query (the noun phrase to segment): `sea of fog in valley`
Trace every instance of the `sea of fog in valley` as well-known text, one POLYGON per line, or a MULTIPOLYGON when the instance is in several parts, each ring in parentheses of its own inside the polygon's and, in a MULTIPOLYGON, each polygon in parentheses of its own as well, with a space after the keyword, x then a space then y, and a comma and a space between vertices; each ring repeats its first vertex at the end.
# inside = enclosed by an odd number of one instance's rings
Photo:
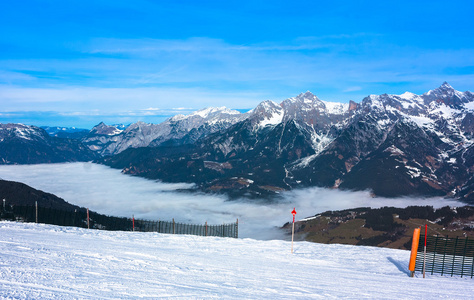
POLYGON ((292 219, 291 211, 296 208, 298 220, 329 210, 336 210, 360 207, 379 207, 386 206, 405 207, 409 205, 430 205, 436 208, 447 205, 454 206, 463 206, 461 202, 450 199, 438 198, 403 198, 389 199, 372 197, 368 191, 352 192, 318 188, 299 189, 283 193, 271 201, 266 200, 244 199, 230 201, 223 195, 215 195, 179 191, 194 186, 186 183, 170 184, 123 174, 119 170, 93 163, 65 163, 59 164, 24 165, 0 165, 0 179, 21 182, 40 190, 57 195, 72 204, 85 207, 102 214, 117 216, 156 220, 173 220, 180 222, 199 224, 218 224, 234 222, 239 218, 239 237, 261 239, 288 239, 278 228, 292 219))

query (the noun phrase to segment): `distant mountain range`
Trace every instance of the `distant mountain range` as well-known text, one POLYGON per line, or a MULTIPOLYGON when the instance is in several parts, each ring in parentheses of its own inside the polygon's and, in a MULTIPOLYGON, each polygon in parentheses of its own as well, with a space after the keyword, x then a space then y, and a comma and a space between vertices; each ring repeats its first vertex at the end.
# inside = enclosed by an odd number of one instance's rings
POLYGON ((170 182, 193 182, 202 190, 212 192, 224 192, 231 195, 261 196, 299 187, 317 186, 353 190, 371 189, 375 195, 390 197, 409 195, 436 196, 450 196, 474 202, 474 150, 473 146, 474 120, 474 95, 470 92, 458 92, 445 82, 441 86, 422 95, 416 95, 408 92, 401 95, 370 95, 359 103, 351 102, 346 104, 325 102, 308 91, 279 104, 272 101, 265 101, 249 112, 243 113, 225 108, 207 108, 186 116, 177 115, 159 124, 134 123, 127 127, 109 126, 102 123, 75 139, 64 139, 49 136, 36 127, 14 124, 0 125, 0 160, 4 163, 26 163, 53 162, 54 148, 64 162, 95 159, 99 162, 120 169, 124 172, 170 182), (13 146, 17 155, 11 155, 13 146))
POLYGON ((21 124, 0 124, 0 164, 27 164, 50 163, 81 161, 87 161, 97 159, 99 154, 91 150, 79 140, 76 139, 62 138, 51 136, 43 129, 35 126, 29 126, 21 124))

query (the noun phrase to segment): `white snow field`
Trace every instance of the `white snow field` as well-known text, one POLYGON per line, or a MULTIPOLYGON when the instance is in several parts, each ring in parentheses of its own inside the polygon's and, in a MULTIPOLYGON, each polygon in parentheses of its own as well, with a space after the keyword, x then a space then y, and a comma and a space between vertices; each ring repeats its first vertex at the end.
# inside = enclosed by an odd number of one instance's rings
POLYGON ((407 270, 409 251, 357 246, 320 244, 296 241, 291 255, 291 243, 287 241, 268 241, 131 232, 113 232, 27 223, 0 222, 0 299, 151 299, 169 298, 178 299, 322 299, 330 298, 375 299, 428 299, 437 298, 472 299, 474 292, 474 279, 434 275, 428 275, 425 280, 418 274, 416 278, 409 278, 407 270))

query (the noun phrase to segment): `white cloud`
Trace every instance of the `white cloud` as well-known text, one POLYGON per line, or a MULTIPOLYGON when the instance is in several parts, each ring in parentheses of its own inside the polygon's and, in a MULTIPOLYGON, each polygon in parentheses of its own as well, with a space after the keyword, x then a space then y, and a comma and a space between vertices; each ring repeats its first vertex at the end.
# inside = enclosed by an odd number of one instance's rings
POLYGON ((225 106, 237 108, 253 108, 261 101, 268 99, 279 101, 309 89, 325 101, 346 102, 350 100, 360 101, 365 95, 381 93, 400 94, 408 90, 420 94, 436 87, 446 80, 460 90, 469 90, 472 74, 453 74, 444 70, 474 64, 473 49, 441 50, 402 46, 379 40, 377 34, 360 33, 351 35, 335 35, 319 37, 303 37, 281 43, 272 41, 250 44, 230 43, 224 40, 200 37, 179 40, 141 39, 92 39, 89 44, 73 49, 80 58, 56 59, 0 60, 0 82, 5 82, 0 87, 0 99, 7 99, 4 110, 26 110, 32 107, 36 110, 78 110, 82 107, 91 107, 99 109, 135 110, 150 107, 160 107, 181 106, 199 108, 210 106, 225 106))
POLYGON ((226 201, 225 196, 176 192, 177 189, 188 188, 191 184, 167 184, 145 179, 121 174, 119 170, 111 169, 105 166, 88 163, 72 163, 68 164, 55 164, 12 166, 0 166, 0 178, 22 182, 41 190, 55 194, 69 202, 105 214, 129 217, 133 214, 136 218, 170 220, 174 217, 176 221, 202 224, 207 221, 211 224, 219 224, 233 222, 239 217, 241 237, 249 237, 265 239, 282 238, 282 233, 276 229, 292 219, 291 210, 296 207, 298 220, 329 210, 335 210, 359 207, 375 207, 388 206, 405 207, 409 205, 430 205, 437 207, 448 205, 458 206, 463 204, 456 201, 439 198, 400 198, 394 199, 374 198, 367 192, 352 192, 315 188, 296 190, 282 194, 282 198, 276 198, 270 202, 259 200, 242 200, 226 201))

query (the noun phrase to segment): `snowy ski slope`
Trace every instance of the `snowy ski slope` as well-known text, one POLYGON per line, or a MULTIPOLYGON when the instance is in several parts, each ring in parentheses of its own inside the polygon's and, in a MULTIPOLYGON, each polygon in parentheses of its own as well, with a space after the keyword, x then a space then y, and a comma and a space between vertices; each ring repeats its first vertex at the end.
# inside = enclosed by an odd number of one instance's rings
POLYGON ((430 299, 437 298, 472 299, 474 292, 474 279, 444 276, 408 277, 407 267, 410 251, 346 245, 327 245, 296 241, 294 254, 290 254, 290 242, 190 236, 131 232, 111 232, 37 224, 0 222, 0 299, 150 299, 168 298, 179 299, 324 299, 328 298, 377 299, 430 299))

